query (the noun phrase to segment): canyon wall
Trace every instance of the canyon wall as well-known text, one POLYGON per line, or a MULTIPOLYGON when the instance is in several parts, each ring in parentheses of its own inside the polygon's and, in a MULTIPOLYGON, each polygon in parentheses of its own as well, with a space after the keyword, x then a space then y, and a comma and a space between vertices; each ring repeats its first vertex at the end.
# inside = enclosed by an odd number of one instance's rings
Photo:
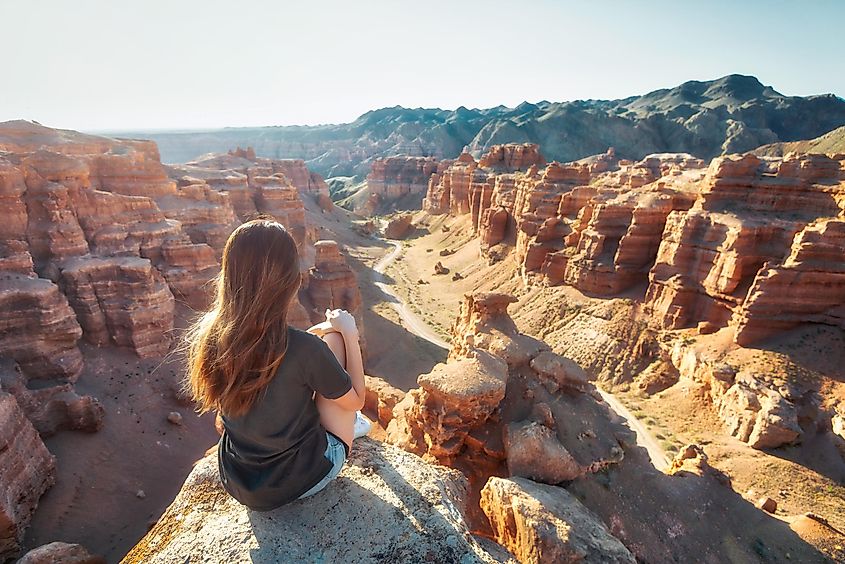
POLYGON ((521 144, 497 148, 478 162, 466 153, 431 181, 423 208, 430 213, 467 216, 485 258, 492 263, 511 253, 526 284, 569 285, 594 298, 629 297, 627 306, 620 300, 607 300, 607 307, 587 307, 569 320, 573 342, 568 348, 586 367, 616 383, 634 375, 606 374, 609 361, 595 356, 611 356, 617 373, 662 357, 668 372, 650 387, 672 385, 681 373, 704 385, 729 433, 759 449, 801 441, 806 429, 814 433, 820 390, 807 379, 763 375, 739 363, 714 369, 714 358, 690 364, 672 345, 723 330, 738 348, 756 346, 812 322, 845 330, 845 244, 843 234, 845 215, 845 154, 790 154, 784 157, 762 158, 749 154, 718 157, 709 164, 685 154, 656 154, 636 163, 617 158, 614 151, 572 163, 533 163, 521 172, 499 164, 523 149, 521 144), (624 329, 627 346, 598 355, 580 355, 575 345, 599 323, 624 329))
POLYGON ((366 178, 365 198, 358 197, 361 201, 355 210, 368 215, 389 209, 418 209, 427 190, 430 177, 437 172, 447 167, 451 161, 439 161, 433 157, 419 157, 402 155, 375 159, 372 163, 370 171, 366 178))
MULTIPOLYGON (((154 142, 117 140, 46 128, 26 121, 0 124, 0 335, 0 409, 16 433, 3 437, 7 446, 0 457, 0 482, 22 501, 9 498, 1 508, 5 530, 0 533, 0 559, 13 554, 41 494, 48 488, 55 473, 52 457, 39 457, 40 438, 64 429, 94 432, 103 426, 104 409, 94 397, 77 395, 73 386, 84 367, 80 339, 98 347, 113 345, 127 348, 143 358, 160 358, 171 349, 176 318, 209 306, 211 280, 217 274, 225 240, 236 226, 256 213, 268 214, 286 225, 302 250, 303 300, 328 291, 331 303, 360 312, 360 295, 352 273, 340 257, 319 257, 318 272, 324 274, 310 289, 308 272, 314 260, 314 237, 306 219, 306 203, 314 202, 316 211, 332 209, 326 184, 300 161, 260 159, 241 149, 178 168, 162 166, 154 142), (32 463, 22 462, 19 453, 32 451, 32 463), (347 268, 340 273, 333 264, 340 263, 347 268)), ((301 328, 312 324, 312 315, 298 301, 292 310, 290 322, 301 328)))
POLYGON ((479 506, 470 518, 521 561, 658 562, 692 558, 706 563, 740 557, 754 560, 760 543, 774 559, 789 557, 818 558, 818 554, 787 528, 740 497, 732 488, 729 478, 709 465, 705 453, 693 444, 681 450, 668 475, 656 470, 626 424, 608 408, 584 371, 573 361, 551 351, 547 343, 519 332, 506 309, 518 299, 502 293, 466 294, 451 332, 452 344, 448 360, 418 378, 419 386, 398 399, 388 386, 373 389, 379 397, 379 421, 387 424, 387 440, 426 459, 462 469, 470 479, 470 499, 479 506), (382 398, 385 404, 395 402, 389 418, 381 412, 382 398))
POLYGON ((707 167, 701 160, 682 154, 656 154, 636 163, 615 158, 614 152, 570 164, 551 163, 541 168, 540 162, 520 163, 524 172, 493 164, 505 162, 503 155, 524 150, 520 144, 496 148, 478 162, 466 153, 440 174, 432 176, 423 209, 433 214, 469 215, 484 254, 493 259, 513 249, 523 277, 552 285, 568 284, 592 296, 614 296, 636 286, 648 287, 643 302, 658 327, 673 329, 696 327, 702 322, 710 332, 730 324, 735 330, 737 343, 748 344, 808 321, 844 327, 842 311, 845 289, 842 274, 842 224, 845 213, 845 155, 801 155, 764 159, 751 155, 718 157, 707 167))

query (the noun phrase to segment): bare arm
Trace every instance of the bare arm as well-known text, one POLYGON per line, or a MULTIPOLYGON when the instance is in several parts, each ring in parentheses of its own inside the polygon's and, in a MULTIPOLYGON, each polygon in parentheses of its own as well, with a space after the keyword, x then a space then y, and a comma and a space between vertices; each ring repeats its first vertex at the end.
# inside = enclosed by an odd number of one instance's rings
POLYGON ((324 337, 329 347, 342 362, 351 379, 352 387, 345 395, 332 401, 336 402, 342 408, 349 411, 356 411, 361 409, 364 405, 366 393, 362 355, 360 347, 358 331, 353 317, 348 312, 341 310, 334 310, 326 315, 336 333, 330 333, 324 337))

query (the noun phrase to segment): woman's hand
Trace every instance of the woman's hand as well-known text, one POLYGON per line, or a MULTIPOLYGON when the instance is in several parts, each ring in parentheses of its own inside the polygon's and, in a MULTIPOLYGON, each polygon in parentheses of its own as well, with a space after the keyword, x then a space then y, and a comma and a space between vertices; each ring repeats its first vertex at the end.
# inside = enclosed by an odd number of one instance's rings
POLYGON ((338 309, 330 310, 326 309, 326 319, 331 325, 333 329, 339 332, 347 339, 358 339, 358 329, 354 318, 350 313, 345 310, 338 309))

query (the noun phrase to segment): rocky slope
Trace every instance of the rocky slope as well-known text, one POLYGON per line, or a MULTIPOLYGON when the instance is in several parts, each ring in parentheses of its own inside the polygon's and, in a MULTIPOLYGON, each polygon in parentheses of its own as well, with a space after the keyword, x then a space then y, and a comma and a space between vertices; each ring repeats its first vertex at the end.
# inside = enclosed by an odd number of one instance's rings
POLYGON ((753 151, 757 156, 766 156, 779 157, 784 156, 791 152, 804 153, 817 153, 832 154, 845 152, 845 125, 814 139, 768 144, 758 148, 753 151))
POLYGON ((466 497, 466 479, 455 470, 429 464, 399 449, 367 439, 357 441, 350 458, 338 478, 327 488, 306 501, 296 502, 270 512, 253 512, 238 503, 220 485, 215 454, 199 461, 180 493, 155 526, 122 562, 169 562, 190 560, 198 553, 213 561, 238 562, 242 561, 263 562, 296 561, 403 562, 434 561, 459 563, 513 561, 502 548, 491 553, 480 545, 470 533, 462 515, 466 497))
POLYGON ((5 439, 7 447, 0 452, 0 472, 5 486, 21 466, 20 449, 33 451, 32 472, 22 473, 19 501, 10 498, 4 508, 2 558, 14 554, 41 493, 48 488, 54 477, 52 456, 41 460, 35 449, 42 439, 66 428, 94 432, 103 426, 104 408, 96 398, 73 391, 84 366, 82 347, 117 347, 144 359, 160 360, 171 351, 175 329, 186 322, 185 310, 206 308, 210 300, 208 283, 217 272, 224 242, 236 225, 258 213, 269 214, 285 224, 300 245, 303 280, 301 298, 292 311, 291 323, 304 328, 320 318, 327 307, 343 307, 360 314, 360 293, 354 277, 336 243, 315 244, 319 234, 305 214, 333 211, 326 184, 300 161, 260 159, 242 149, 179 167, 162 166, 154 142, 117 140, 42 127, 34 123, 19 121, 0 124, 0 356, 0 382, 10 428, 36 429, 34 439, 23 430, 5 439))
MULTIPOLYGON (((508 548, 522 562, 573 561, 616 562, 684 560, 692 555, 699 562, 720 562, 740 555, 752 562, 763 552, 767 558, 825 558, 793 533, 785 523, 767 516, 734 492, 728 477, 711 467, 701 449, 692 445, 678 456, 668 476, 655 470, 627 427, 605 405, 582 369, 573 361, 552 352, 547 344, 519 332, 506 310, 516 299, 509 295, 484 293, 466 296, 452 330, 450 359, 419 378, 419 388, 410 390, 393 408, 387 427, 387 440, 430 459, 460 468, 470 476, 472 504, 479 503, 484 515, 470 513, 470 521, 508 548)), ((387 401, 393 401, 394 391, 380 388, 387 401)))
POLYGON ((675 383, 679 373, 705 384, 730 433, 759 449, 797 442, 818 417, 819 385, 812 377, 754 374, 752 364, 726 360, 724 352, 702 353, 687 345, 692 339, 722 331, 740 348, 770 340, 811 322, 845 330, 842 225, 845 214, 845 159, 843 155, 795 154, 780 158, 760 158, 753 155, 718 157, 708 165, 686 154, 658 154, 637 162, 620 159, 612 152, 569 164, 519 162, 523 170, 491 165, 490 161, 502 162, 502 155, 525 153, 526 145, 498 146, 478 162, 467 153, 431 180, 423 208, 430 214, 467 215, 484 257, 492 263, 511 256, 527 284, 569 285, 588 295, 611 298, 625 294, 642 297, 629 306, 609 301, 591 316, 588 309, 569 319, 569 351, 596 375, 614 380, 630 378, 658 358, 667 366, 655 391, 675 383), (590 333, 590 326, 618 317, 618 344, 592 357, 579 357, 577 342, 585 352, 597 348, 577 335, 590 333), (644 359, 637 370, 624 359, 644 359), (608 372, 596 361, 616 364, 608 372))
POLYGON ((291 157, 305 159, 309 167, 327 177, 357 175, 360 179, 367 175, 374 159, 399 155, 455 159, 467 146, 476 158, 495 144, 514 142, 539 143, 547 157, 563 162, 579 159, 615 147, 621 157, 636 160, 655 152, 686 152, 701 158, 754 149, 762 144, 813 138, 845 124, 845 101, 831 95, 803 97, 784 96, 750 76, 731 75, 709 81, 690 81, 676 87, 616 100, 523 103, 514 108, 469 109, 462 107, 455 110, 386 108, 368 112, 351 123, 338 125, 243 128, 198 132, 148 132, 141 136, 157 141, 166 162, 186 162, 208 152, 223 152, 236 145, 252 145, 258 155, 275 158, 291 157))

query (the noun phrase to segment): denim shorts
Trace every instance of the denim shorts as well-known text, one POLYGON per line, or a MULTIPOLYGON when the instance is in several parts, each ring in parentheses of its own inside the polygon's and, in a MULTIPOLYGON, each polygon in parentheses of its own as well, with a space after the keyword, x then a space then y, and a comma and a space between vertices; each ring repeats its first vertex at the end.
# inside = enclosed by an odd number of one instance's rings
POLYGON ((300 496, 298 499, 303 499, 313 495, 324 489, 340 472, 346 459, 346 445, 334 435, 327 432, 327 447, 324 456, 334 465, 325 477, 310 489, 300 496))

